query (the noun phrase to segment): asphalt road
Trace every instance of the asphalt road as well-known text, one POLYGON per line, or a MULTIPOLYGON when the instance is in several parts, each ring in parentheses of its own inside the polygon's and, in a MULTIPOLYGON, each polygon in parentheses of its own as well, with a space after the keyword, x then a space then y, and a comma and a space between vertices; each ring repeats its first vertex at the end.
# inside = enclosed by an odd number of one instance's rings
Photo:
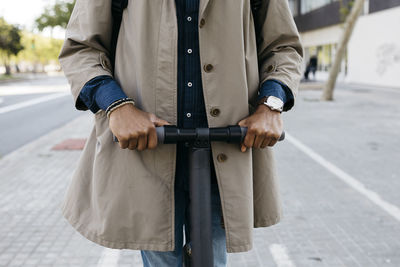
POLYGON ((67 81, 64 77, 60 76, 50 77, 39 76, 38 78, 23 81, 11 82, 0 84, 0 156, 3 156, 29 142, 34 140, 52 130, 61 126, 81 114, 79 111, 75 110, 67 81))

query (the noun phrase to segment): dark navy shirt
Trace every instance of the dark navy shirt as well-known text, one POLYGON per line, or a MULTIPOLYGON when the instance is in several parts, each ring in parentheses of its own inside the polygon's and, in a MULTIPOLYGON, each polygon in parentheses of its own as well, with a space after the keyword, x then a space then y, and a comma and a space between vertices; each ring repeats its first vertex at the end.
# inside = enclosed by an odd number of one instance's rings
POLYGON ((199 50, 198 29, 198 10, 199 0, 176 0, 178 29, 178 101, 177 105, 178 109, 178 127, 188 128, 203 127, 208 127, 204 100, 201 76, 201 67, 199 50))

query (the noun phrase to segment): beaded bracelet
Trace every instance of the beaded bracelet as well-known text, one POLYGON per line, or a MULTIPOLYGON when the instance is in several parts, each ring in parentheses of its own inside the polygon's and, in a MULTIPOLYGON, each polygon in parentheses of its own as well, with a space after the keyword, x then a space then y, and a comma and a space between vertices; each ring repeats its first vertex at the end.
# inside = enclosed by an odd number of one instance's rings
POLYGON ((106 114, 109 119, 111 112, 118 108, 119 107, 123 106, 123 105, 131 103, 131 104, 135 105, 135 103, 133 99, 129 98, 125 98, 118 100, 114 102, 110 105, 109 106, 106 110, 106 114))
POLYGON ((115 106, 121 103, 129 100, 133 101, 134 100, 128 97, 126 98, 119 99, 113 102, 107 107, 106 112, 115 106))
POLYGON ((121 103, 117 105, 110 109, 107 113, 107 117, 109 118, 112 112, 113 111, 118 108, 126 104, 130 104, 130 103, 134 105, 134 102, 129 100, 127 101, 121 102, 121 103))
POLYGON ((128 97, 120 99, 119 99, 111 103, 106 110, 106 111, 119 104, 120 103, 124 102, 128 100, 132 100, 132 101, 134 100, 128 97))

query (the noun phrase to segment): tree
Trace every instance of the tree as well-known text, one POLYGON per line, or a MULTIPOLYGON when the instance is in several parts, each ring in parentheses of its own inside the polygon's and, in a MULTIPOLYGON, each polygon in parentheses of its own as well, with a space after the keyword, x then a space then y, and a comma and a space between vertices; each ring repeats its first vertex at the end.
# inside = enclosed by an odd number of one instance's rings
POLYGON ((74 6, 76 1, 76 0, 65 1, 57 0, 53 6, 46 7, 42 15, 39 16, 35 21, 35 25, 38 30, 42 31, 46 28, 51 27, 51 36, 54 27, 58 26, 66 28, 74 6))
POLYGON ((21 43, 21 33, 19 28, 15 25, 8 24, 4 19, 5 18, 0 18, 0 54, 3 60, 5 67, 6 71, 6 75, 11 75, 10 62, 10 57, 13 55, 17 55, 20 51, 24 49, 23 45, 21 43))
POLYGON ((63 43, 64 39, 56 39, 44 36, 39 34, 35 34, 27 31, 23 31, 21 41, 25 48, 25 49, 18 54, 15 58, 15 60, 21 62, 21 61, 30 62, 34 63, 37 68, 36 64, 37 65, 45 65, 54 62, 58 62, 58 55, 63 43))
POLYGON ((327 101, 333 100, 333 93, 337 78, 340 68, 341 63, 345 53, 347 45, 350 39, 355 25, 364 5, 364 0, 354 0, 354 3, 350 13, 346 18, 344 26, 344 30, 340 39, 338 47, 336 53, 333 65, 330 71, 328 80, 324 86, 323 93, 321 99, 327 101))

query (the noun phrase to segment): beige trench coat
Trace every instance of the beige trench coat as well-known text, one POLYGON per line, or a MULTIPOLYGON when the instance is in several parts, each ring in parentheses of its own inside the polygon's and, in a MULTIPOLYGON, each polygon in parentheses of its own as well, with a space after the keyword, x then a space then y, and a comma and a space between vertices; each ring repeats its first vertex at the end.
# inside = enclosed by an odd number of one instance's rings
MULTIPOLYGON (((174 184, 176 153, 176 144, 159 144, 156 149, 143 151, 122 149, 113 140, 105 112, 101 110, 95 114, 93 128, 85 146, 61 206, 63 215, 76 230, 88 239, 105 247, 124 249, 170 251, 174 249, 174 184)), ((78 98, 79 92, 86 82, 98 75, 111 75, 117 80, 127 95, 135 100, 138 108, 152 113, 173 124, 177 124, 177 26, 175 0, 131 0, 124 13, 118 41, 114 77, 108 57, 112 23, 110 10, 111 0, 78 0, 67 27, 65 41, 58 59, 70 84, 76 108, 86 110, 78 98)), ((207 73, 202 66, 202 83, 209 127, 221 127, 235 124, 252 113, 260 84, 268 79, 276 79, 286 84, 296 96, 301 73, 302 49, 298 33, 286 0, 265 0, 254 19, 250 7, 250 0, 200 0, 199 17, 199 37, 201 65, 213 64, 213 69, 207 73), (211 111, 217 108, 221 111, 218 115, 211 111)), ((282 215, 278 184, 272 148, 240 150, 240 145, 212 142, 211 147, 219 187, 226 234, 227 252, 242 252, 252 249, 252 227, 268 227, 279 222, 282 215), (226 154, 226 160, 221 160, 220 154, 226 154)))

